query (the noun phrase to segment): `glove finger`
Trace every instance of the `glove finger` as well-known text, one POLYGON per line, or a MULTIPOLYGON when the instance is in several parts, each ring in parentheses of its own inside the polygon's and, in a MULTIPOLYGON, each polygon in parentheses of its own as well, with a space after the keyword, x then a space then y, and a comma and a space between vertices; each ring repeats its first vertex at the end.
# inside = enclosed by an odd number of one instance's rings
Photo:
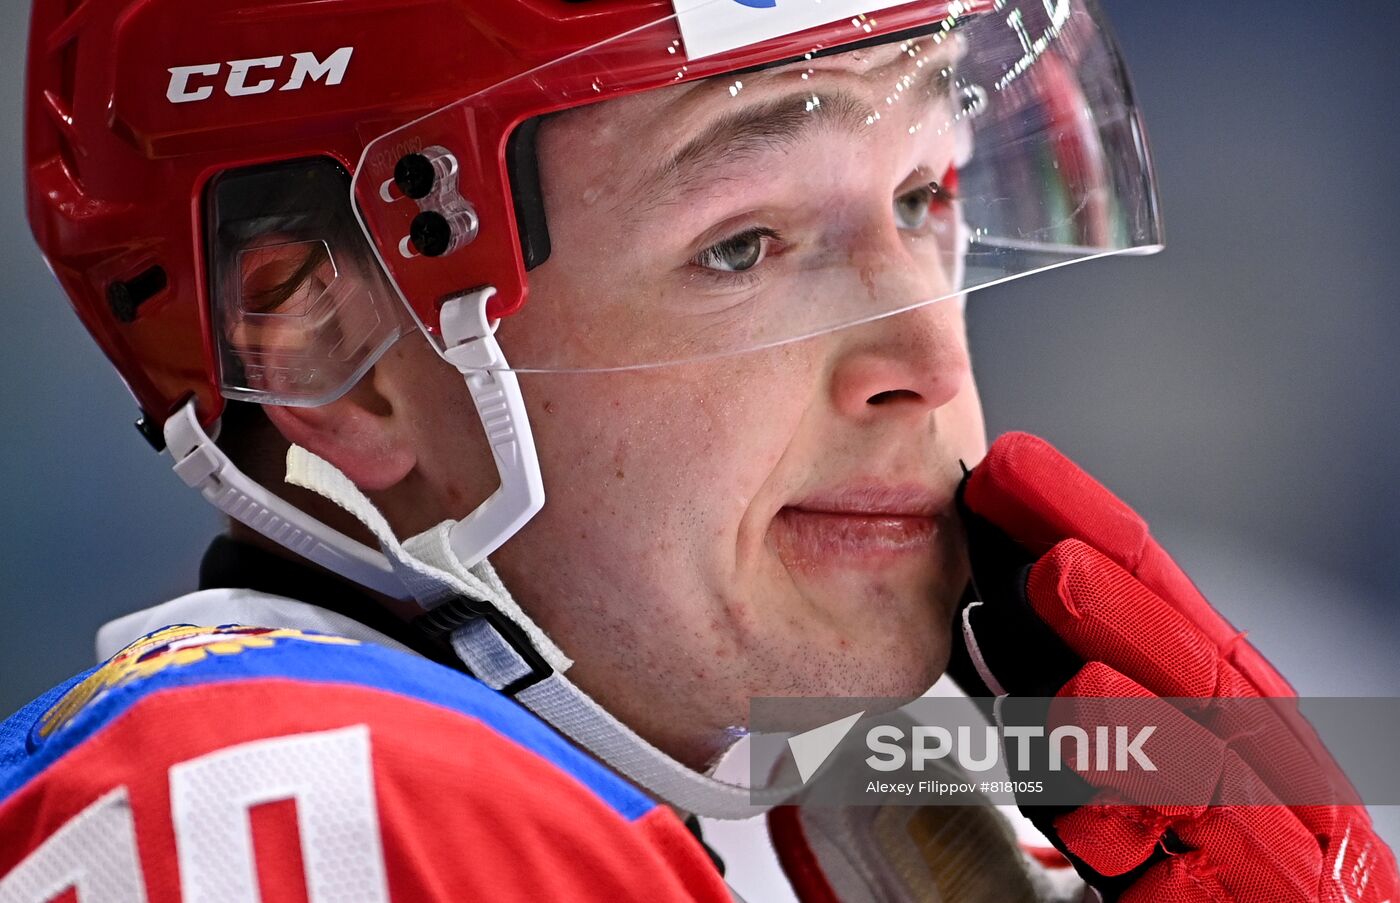
MULTIPOLYGON (((1333 803, 1354 800, 1355 792, 1291 700, 1263 700, 1189 620, 1097 550, 1073 539, 1060 542, 1033 567, 1027 585, 1027 597, 1034 611, 1083 659, 1105 664, 1109 672, 1128 676, 1147 693, 1158 697, 1215 699, 1191 710, 1192 718, 1205 725, 1272 787, 1288 794, 1287 803, 1333 803)), ((1111 679, 1087 667, 1059 695, 1136 697, 1111 679)), ((1217 801, 1240 802, 1252 798, 1255 789, 1247 784, 1219 786, 1217 801)), ((1154 712, 1128 712, 1101 712, 1104 719, 1135 717, 1144 723, 1154 712)), ((1210 798, 1190 797, 1190 802, 1207 802, 1210 798)))
POLYGON ((1191 621, 1216 648, 1224 652, 1262 696, 1294 696, 1291 687, 1209 604, 1186 575, 1151 537, 1146 522, 1112 493, 1042 439, 1023 433, 1010 433, 998 439, 968 479, 962 495, 963 503, 972 513, 985 518, 1038 557, 1064 539, 1075 538, 1098 549, 1191 621))
POLYGON ((1221 687, 1222 662, 1218 649, 1195 624, 1101 551, 1075 538, 1057 543, 1032 567, 1025 591, 1035 613, 1085 661, 1100 661, 1131 677, 1154 695, 1166 697, 1212 697, 1224 689, 1251 690, 1246 686, 1221 687))
MULTIPOLYGON (((1173 603, 1207 606, 1197 590, 1151 538, 1147 523, 1118 497, 1040 437, 1022 433, 1009 433, 997 439, 969 478, 963 500, 970 510, 995 524, 1035 555, 1041 555, 1063 539, 1076 538, 1097 548, 1173 603)), ((1227 641, 1234 631, 1226 630, 1219 638, 1227 641)))
POLYGON ((1173 817, 1184 814, 1192 807, 1152 807, 1129 805, 1110 792, 1101 797, 1103 802, 1080 807, 1056 818, 1053 823, 1056 834, 1067 850, 1100 874, 1111 877, 1123 875, 1138 867, 1156 852, 1170 826, 1173 817))
POLYGON ((1138 868, 1155 853, 1173 823, 1201 815, 1214 796, 1227 752, 1219 739, 1126 676, 1101 663, 1090 662, 1066 684, 1046 715, 1050 751, 1062 754, 1081 778, 1100 791, 1091 803, 1056 818, 1052 827, 1066 850, 1103 876, 1116 877, 1138 868), (1075 726, 1098 743, 1097 724, 1124 725, 1128 732, 1135 731, 1140 716, 1154 727, 1149 771, 1136 762, 1120 770, 1110 757, 1081 754, 1056 737, 1063 728, 1075 726))
POLYGON ((1123 899, 1159 900, 1313 900, 1309 889, 1316 887, 1323 858, 1315 837, 1287 808, 1275 804, 1266 786, 1238 757, 1226 751, 1222 768, 1222 783, 1256 788, 1252 804, 1236 806, 1124 806, 1122 794, 1104 793, 1100 801, 1061 816, 1054 821, 1055 833, 1070 853, 1101 874, 1113 877, 1129 873, 1163 850, 1171 857, 1147 869, 1123 899))
POLYGON ((1134 805, 1204 808, 1215 800, 1228 753, 1225 742, 1167 700, 1163 699, 1102 662, 1089 662, 1061 689, 1045 714, 1051 770, 1063 761, 1091 787, 1109 791, 1113 798, 1134 805))
POLYGON ((1183 842, 1196 852, 1197 856, 1175 857, 1162 865, 1172 866, 1200 879, 1212 879, 1230 893, 1230 899, 1305 903, 1314 900, 1322 868, 1322 855, 1314 836, 1289 809, 1281 806, 1227 806, 1208 809, 1200 818, 1176 824, 1174 829, 1183 842))
POLYGON ((1062 842, 1075 855, 1106 876, 1131 872, 1162 848, 1169 857, 1148 869, 1121 898, 1125 901, 1202 900, 1314 901, 1323 859, 1315 836, 1289 809, 1269 803, 1270 793, 1239 758, 1226 752, 1223 780, 1237 786, 1254 785, 1258 794, 1253 805, 1200 807, 1182 806, 1143 807, 1105 804, 1083 807, 1056 819, 1053 825, 1062 842))
POLYGON ((1185 865, 1184 860, 1192 854, 1184 854, 1169 859, 1152 869, 1118 898, 1119 903, 1196 903, 1244 903, 1232 896, 1211 876, 1202 875, 1185 865))
POLYGON ((1126 676, 1099 662, 1090 662, 1066 684, 1052 704, 1047 717, 1051 754, 1064 755, 1066 743, 1056 735, 1065 726, 1076 726, 1084 737, 1093 737, 1093 761, 1086 755, 1066 756, 1073 770, 1089 785, 1104 790, 1094 801, 1100 810, 1095 815, 1070 818, 1065 827, 1075 830, 1075 838, 1060 834, 1075 854, 1089 862, 1104 854, 1099 845, 1125 854, 1133 838, 1139 849, 1150 839, 1160 839, 1166 828, 1197 818, 1212 806, 1278 806, 1281 801, 1261 775, 1220 737, 1169 701, 1156 696, 1126 676))

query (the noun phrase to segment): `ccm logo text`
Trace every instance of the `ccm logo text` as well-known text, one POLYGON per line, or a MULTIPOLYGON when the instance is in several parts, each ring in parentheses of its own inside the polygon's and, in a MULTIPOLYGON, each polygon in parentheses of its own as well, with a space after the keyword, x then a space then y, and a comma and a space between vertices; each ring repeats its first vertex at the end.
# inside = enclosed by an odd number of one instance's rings
POLYGON ((177 104, 205 100, 213 95, 220 74, 227 66, 227 74, 222 83, 222 92, 229 96, 242 96, 266 93, 276 88, 282 91, 300 90, 308 81, 320 81, 329 86, 338 85, 343 79, 354 49, 348 46, 337 49, 322 61, 312 52, 298 52, 290 54, 291 63, 285 63, 284 55, 169 68, 170 77, 166 94, 168 101, 177 104), (279 88, 277 76, 290 65, 290 71, 279 88))

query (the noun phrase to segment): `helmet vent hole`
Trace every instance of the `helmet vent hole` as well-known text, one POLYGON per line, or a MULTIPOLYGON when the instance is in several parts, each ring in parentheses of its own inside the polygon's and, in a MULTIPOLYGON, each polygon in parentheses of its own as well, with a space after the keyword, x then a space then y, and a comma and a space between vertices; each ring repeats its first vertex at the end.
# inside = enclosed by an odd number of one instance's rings
POLYGON ((44 73, 39 76, 44 87, 42 94, 42 105, 51 122, 59 156, 69 177, 81 186, 78 164, 80 154, 76 153, 74 145, 76 130, 73 113, 77 88, 76 72, 79 53, 79 35, 85 0, 67 0, 63 7, 64 19, 52 35, 44 73))
POLYGON ((163 267, 155 265, 148 268, 129 280, 112 282, 108 285, 107 296, 110 309, 117 320, 124 323, 133 322, 141 305, 165 289, 168 284, 167 274, 163 267))
POLYGON ((71 109, 76 91, 76 73, 79 42, 75 33, 57 50, 59 75, 58 84, 58 90, 59 98, 63 104, 71 109))

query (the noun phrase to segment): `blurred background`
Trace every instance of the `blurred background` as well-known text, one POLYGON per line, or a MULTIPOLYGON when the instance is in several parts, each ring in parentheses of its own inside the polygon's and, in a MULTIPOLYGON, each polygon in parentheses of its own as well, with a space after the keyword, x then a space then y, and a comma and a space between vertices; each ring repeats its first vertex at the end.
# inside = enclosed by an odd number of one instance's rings
MULTIPOLYGON (((1144 2, 1104 0, 1130 60, 1160 173, 1169 248, 1162 255, 1081 264, 973 295, 969 306, 975 360, 991 430, 1025 429, 1045 435, 1136 507, 1224 614, 1243 628, 1304 695, 1394 695, 1399 692, 1400 448, 1400 76, 1400 3, 1366 0, 1320 7, 1310 0, 1144 2)), ((135 406, 77 321, 34 247, 24 219, 21 162, 21 91, 28 2, 0 0, 7 26, 0 36, 0 291, 11 325, 0 367, 4 516, 0 528, 0 714, 92 663, 93 633, 108 618, 190 591, 202 551, 220 520, 135 433, 135 406)), ((1400 819, 1394 809, 1377 811, 1393 844, 1400 838, 1400 819)))

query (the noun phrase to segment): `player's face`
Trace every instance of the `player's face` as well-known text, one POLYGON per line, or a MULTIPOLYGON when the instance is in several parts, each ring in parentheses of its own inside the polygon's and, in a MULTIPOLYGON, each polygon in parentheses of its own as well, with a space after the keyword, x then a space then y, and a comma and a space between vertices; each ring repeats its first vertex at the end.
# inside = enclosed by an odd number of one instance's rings
MULTIPOLYGON (((610 372, 521 374, 548 494, 545 509, 493 558, 506 584, 577 662, 570 675, 612 711, 677 755, 698 762, 723 744, 726 727, 742 724, 751 695, 916 695, 934 682, 947 660, 950 612, 968 577, 952 503, 962 460, 972 465, 984 451, 983 421, 969 365, 961 300, 956 298, 777 347, 655 368, 610 372)), ((615 346, 693 332, 697 348, 770 331, 772 317, 798 317, 827 297, 889 311, 952 291, 961 264, 959 211, 953 195, 957 143, 921 125, 947 119, 948 78, 932 64, 926 79, 900 81, 913 67, 901 48, 889 46, 583 108, 547 120, 537 148, 553 253, 531 276, 529 301, 497 334, 507 357, 548 358, 540 343, 578 343, 571 360, 626 358, 615 346)))

